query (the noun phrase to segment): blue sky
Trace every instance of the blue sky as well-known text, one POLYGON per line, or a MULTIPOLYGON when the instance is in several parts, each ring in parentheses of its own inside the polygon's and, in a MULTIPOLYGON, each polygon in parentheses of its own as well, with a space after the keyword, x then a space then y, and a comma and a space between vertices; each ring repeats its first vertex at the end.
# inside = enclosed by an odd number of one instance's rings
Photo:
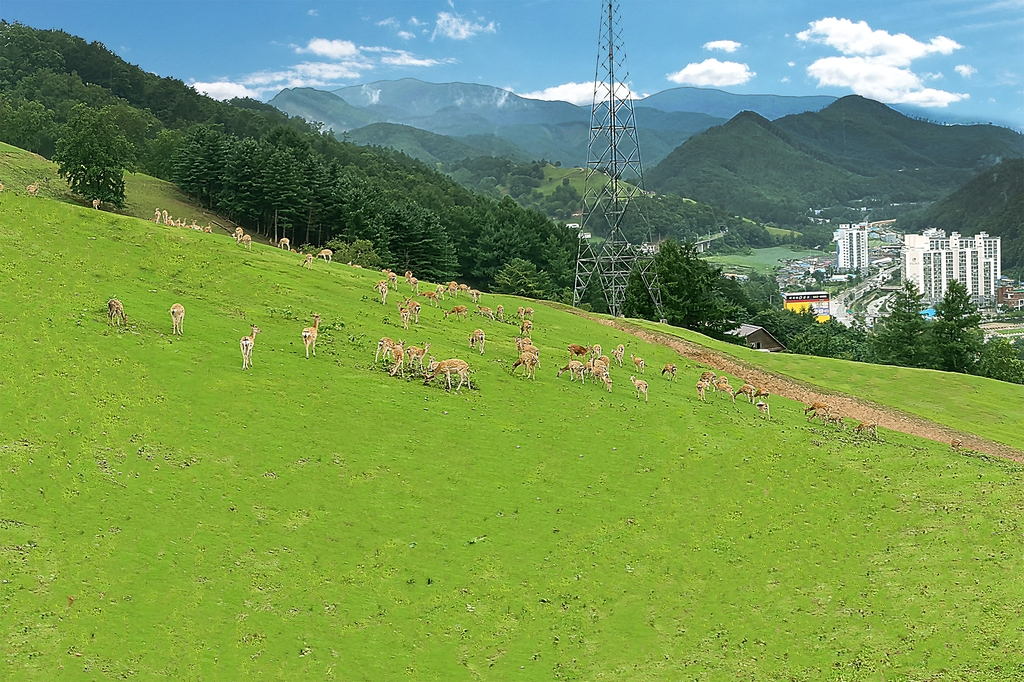
MULTIPOLYGON (((458 0, 295 2, 204 0, 111 2, 100 0, 31 2, 3 0, 0 18, 42 28, 58 28, 105 44, 127 60, 160 75, 175 76, 216 97, 248 94, 266 101, 284 87, 305 85, 324 88, 406 77, 436 82, 460 81, 490 84, 533 97, 587 102, 594 72, 600 0, 458 0)), ((855 2, 728 0, 703 1, 621 0, 630 88, 639 96, 686 84, 744 93, 863 95, 884 101, 914 104, 944 115, 1024 125, 1024 0, 859 0, 855 2)))

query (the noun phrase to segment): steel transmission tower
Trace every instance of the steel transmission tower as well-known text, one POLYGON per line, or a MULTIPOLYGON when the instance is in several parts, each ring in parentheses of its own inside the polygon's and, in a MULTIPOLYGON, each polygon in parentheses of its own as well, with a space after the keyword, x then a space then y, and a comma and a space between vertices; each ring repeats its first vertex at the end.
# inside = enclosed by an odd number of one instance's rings
POLYGON ((644 194, 643 172, 633 107, 627 83, 628 79, 616 0, 602 2, 602 14, 588 150, 587 170, 574 292, 574 306, 579 304, 596 273, 610 313, 615 316, 622 314, 626 289, 633 271, 639 272, 659 318, 664 317, 653 258, 657 249, 651 242, 649 225, 638 204, 634 204, 631 216, 640 220, 645 242, 639 246, 630 244, 623 231, 623 220, 633 199, 644 194), (596 252, 592 236, 605 237, 596 252))

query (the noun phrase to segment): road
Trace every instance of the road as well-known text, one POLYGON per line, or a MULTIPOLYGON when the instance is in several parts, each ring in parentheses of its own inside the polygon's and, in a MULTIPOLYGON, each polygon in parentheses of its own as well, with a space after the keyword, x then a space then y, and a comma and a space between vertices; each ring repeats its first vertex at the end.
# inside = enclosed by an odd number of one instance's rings
MULTIPOLYGON (((892 278, 893 274, 901 268, 901 264, 897 264, 887 269, 883 270, 856 286, 840 293, 831 303, 831 310, 833 318, 849 327, 853 325, 854 319, 853 315, 848 313, 854 301, 862 297, 870 291, 882 286, 892 278)), ((877 316, 877 307, 874 312, 877 316)))

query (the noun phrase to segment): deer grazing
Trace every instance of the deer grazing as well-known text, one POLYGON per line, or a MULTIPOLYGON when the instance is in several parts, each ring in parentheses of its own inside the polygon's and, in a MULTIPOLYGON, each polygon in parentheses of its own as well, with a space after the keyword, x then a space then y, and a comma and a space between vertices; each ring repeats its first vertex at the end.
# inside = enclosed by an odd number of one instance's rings
POLYGON ((173 326, 172 335, 183 335, 183 321, 185 314, 185 308, 180 304, 176 303, 171 306, 170 313, 172 320, 172 324, 173 326))
POLYGON ((447 384, 447 390, 450 391, 452 387, 452 374, 458 374, 459 378, 459 383, 455 390, 458 391, 465 382, 468 388, 472 389, 469 379, 469 365, 464 361, 457 359, 449 359, 437 363, 425 378, 424 385, 428 385, 437 375, 442 374, 445 376, 447 384))
POLYGON ((464 321, 465 320, 468 309, 466 306, 458 305, 447 311, 444 311, 444 318, 447 319, 451 315, 455 315, 457 320, 460 319, 464 321))
POLYGON ((382 337, 377 344, 377 350, 375 354, 375 364, 382 358, 386 360, 389 356, 393 358, 393 349, 395 345, 395 341, 388 337, 382 337))
POLYGON ((588 347, 576 344, 570 344, 567 346, 570 356, 570 360, 571 360, 577 357, 585 358, 590 355, 591 349, 588 347))
POLYGON ((959 454, 961 454, 964 446, 963 440, 954 438, 951 441, 950 445, 952 450, 953 450, 959 454))
POLYGON ((394 376, 399 373, 403 379, 405 378, 404 374, 405 356, 404 341, 398 340, 400 341, 395 342, 392 350, 393 360, 393 364, 389 374, 390 376, 394 376))
POLYGON ((769 420, 771 419, 770 412, 770 407, 768 403, 759 400, 756 404, 756 406, 763 418, 769 420))
MULTIPOLYGON (((819 407, 810 412, 807 421, 810 422, 816 419, 820 419, 823 425, 827 423, 830 413, 828 409, 819 407)), ((806 409, 804 414, 807 414, 806 409)))
POLYGON ((409 346, 406 352, 408 359, 410 369, 412 369, 414 362, 417 362, 421 371, 424 370, 423 360, 429 350, 431 343, 426 343, 423 348, 421 348, 414 346, 409 346))
POLYGON ((256 325, 252 325, 252 330, 250 335, 242 337, 240 341, 240 347, 243 359, 243 370, 248 369, 252 367, 252 353, 255 343, 255 337, 261 331, 256 325))
POLYGON ((844 418, 840 415, 827 414, 825 417, 824 422, 825 425, 834 425, 840 427, 844 432, 846 428, 844 418))
POLYGON ((38 180, 36 183, 31 184, 26 187, 28 193, 33 196, 38 196, 39 186, 38 180))
POLYGON ((698 395, 699 400, 702 402, 706 402, 706 393, 707 389, 711 386, 710 382, 704 379, 700 379, 696 384, 696 388, 698 395))
POLYGON ((438 305, 439 296, 437 292, 428 291, 426 292, 421 292, 420 295, 426 297, 434 307, 437 307, 438 305))
POLYGON ((767 402, 771 395, 769 391, 765 389, 760 389, 755 392, 754 398, 759 399, 763 399, 764 402, 767 402))
POLYGON ((493 321, 495 320, 495 315, 491 308, 485 306, 481 306, 477 305, 477 310, 478 314, 493 321))
POLYGON ((108 301, 108 325, 122 326, 122 324, 126 324, 126 316, 122 302, 115 298, 108 301))
POLYGON ((317 255, 318 257, 323 258, 326 262, 331 263, 333 259, 333 250, 324 248, 317 255))
POLYGON ((101 200, 95 197, 92 201, 92 205, 95 210, 98 210, 101 204, 101 200))
POLYGON ((615 359, 620 367, 620 369, 623 365, 623 361, 625 352, 625 347, 623 344, 619 344, 615 350, 613 350, 612 354, 615 359))
POLYGON ((744 383, 737 391, 737 395, 743 395, 748 397, 750 403, 753 404, 755 400, 755 398, 757 391, 756 387, 748 383, 744 383))
POLYGON ((663 368, 661 372, 662 376, 668 375, 669 381, 673 381, 676 377, 677 373, 677 366, 672 363, 667 363, 663 368))
POLYGON ((634 356, 631 352, 630 356, 635 368, 639 373, 644 374, 645 366, 645 360, 642 358, 634 356))
POLYGON ((434 292, 438 300, 444 300, 444 295, 447 290, 445 284, 436 284, 434 292))
POLYGON ((573 382, 578 374, 582 383, 583 379, 583 363, 576 360, 570 360, 566 366, 559 369, 556 376, 559 377, 567 370, 570 374, 570 380, 573 382))
POLYGON ((499 321, 503 322, 505 321, 504 310, 504 305, 498 305, 495 310, 496 317, 499 321))
POLYGON ((878 426, 877 421, 864 421, 855 426, 854 432, 858 434, 863 433, 871 433, 877 440, 878 436, 878 426))
POLYGON ((484 347, 486 338, 483 329, 475 329, 469 336, 469 340, 470 350, 478 346, 480 354, 484 355, 484 347))
POLYGON ((513 364, 511 368, 511 371, 514 375, 516 370, 519 366, 523 366, 528 378, 531 378, 535 380, 535 371, 539 363, 539 358, 534 352, 523 352, 513 364))
POLYGON ((278 248, 286 250, 290 250, 290 240, 286 237, 282 237, 278 242, 278 248))
POLYGON ((533 323, 529 320, 524 320, 521 322, 520 333, 523 334, 531 333, 533 328, 533 323))
POLYGON ((815 402, 811 405, 805 407, 804 412, 805 416, 809 413, 814 412, 821 410, 827 413, 831 412, 832 408, 830 405, 824 402, 815 402))
POLYGON ((241 238, 242 245, 248 250, 251 250, 252 240, 251 236, 248 234, 244 234, 241 238))
MULTIPOLYGON (((311 271, 314 258, 312 254, 306 254, 302 260, 297 264, 300 266, 304 266, 311 271)), ((248 237, 248 235, 245 236, 248 237)))
POLYGON ((635 376, 631 376, 630 379, 637 391, 637 400, 642 392, 645 398, 645 403, 649 402, 648 397, 648 383, 645 381, 636 379, 635 376))
POLYGON ((719 377, 715 383, 715 387, 717 391, 725 394, 731 397, 733 404, 736 400, 736 392, 729 383, 729 378, 723 375, 719 377))
POLYGON ((531 307, 528 307, 524 308, 524 316, 529 319, 532 320, 534 319, 534 311, 531 307))
POLYGON ((306 359, 308 359, 310 355, 310 347, 314 358, 316 355, 315 350, 316 342, 318 335, 318 329, 321 318, 318 314, 314 314, 313 316, 314 322, 314 326, 305 328, 302 331, 302 339, 305 345, 306 359))

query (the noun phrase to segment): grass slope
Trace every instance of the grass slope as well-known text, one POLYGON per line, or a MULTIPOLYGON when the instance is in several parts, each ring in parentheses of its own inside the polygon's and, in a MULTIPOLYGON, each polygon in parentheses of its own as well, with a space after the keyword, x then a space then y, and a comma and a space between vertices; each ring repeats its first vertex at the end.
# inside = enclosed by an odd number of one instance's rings
POLYGON ((803 250, 795 251, 786 247, 772 247, 761 249, 753 249, 751 255, 741 254, 731 254, 711 255, 704 257, 708 261, 724 267, 729 271, 753 271, 764 274, 772 272, 781 265, 783 260, 790 260, 802 258, 820 257, 824 255, 823 251, 803 250))
POLYGON ((764 353, 713 339, 691 331, 643 321, 632 320, 638 325, 680 337, 735 357, 749 364, 826 389, 860 397, 882 405, 887 405, 950 427, 982 436, 1024 450, 1024 432, 1020 429, 1019 408, 1024 402, 1024 386, 971 375, 863 363, 801 355, 764 353))
MULTIPOLYGON (((952 456, 946 447, 889 433, 879 443, 810 427, 792 402, 773 399, 773 422, 759 420, 750 404, 697 403, 692 387, 700 368, 683 365, 676 385, 661 380, 654 370, 675 355, 574 315, 539 306, 535 333, 544 361, 536 382, 508 375, 515 326, 448 319, 426 306, 418 325, 406 333, 370 293, 379 274, 318 262, 311 272, 296 267, 296 256, 257 245, 247 253, 225 236, 200 234, 42 199, 0 195, 0 268, 7 283, 0 305, 0 600, 4 677, 29 680, 161 677, 176 679, 631 679, 868 680, 1017 679, 1022 675, 1021 610, 1024 594, 1019 565, 1024 489, 1017 465, 952 456), (651 403, 637 402, 623 369, 614 369, 615 393, 553 377, 567 342, 623 343, 648 360, 651 403), (432 354, 469 360, 476 388, 458 393, 395 378, 372 366, 376 339, 383 335, 433 343, 432 354), (317 359, 303 359, 299 334, 314 311, 324 315, 317 359), (238 340, 252 322, 260 326, 252 371, 241 371, 238 340), (104 304, 113 295, 124 301, 130 325, 123 331, 107 328, 104 304), (176 301, 187 307, 183 338, 171 339, 168 309, 176 301), (468 353, 465 337, 478 325, 489 333, 486 357, 468 353)), ((484 304, 516 307, 518 300, 487 295, 484 304)))

